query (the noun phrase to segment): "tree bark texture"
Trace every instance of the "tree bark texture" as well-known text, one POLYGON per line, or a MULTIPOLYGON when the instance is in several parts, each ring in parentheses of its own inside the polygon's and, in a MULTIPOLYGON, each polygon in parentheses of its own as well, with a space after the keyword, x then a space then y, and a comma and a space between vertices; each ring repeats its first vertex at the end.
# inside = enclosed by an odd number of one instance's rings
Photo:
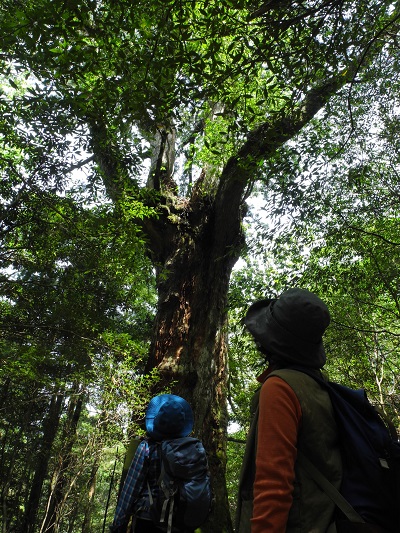
POLYGON ((231 531, 225 482, 227 409, 226 404, 227 376, 227 298, 230 274, 233 266, 238 257, 241 242, 240 217, 230 222, 232 239, 222 244, 215 225, 215 206, 204 201, 193 207, 189 205, 180 209, 180 214, 174 213, 179 222, 175 223, 169 221, 168 216, 153 222, 150 234, 157 233, 163 240, 162 248, 158 248, 158 239, 153 239, 153 255, 159 265, 158 274, 158 307, 147 369, 158 368, 162 376, 162 385, 172 385, 172 390, 187 399, 193 408, 195 421, 194 434, 202 439, 208 453, 216 502, 215 513, 210 522, 203 530, 216 532, 231 531))

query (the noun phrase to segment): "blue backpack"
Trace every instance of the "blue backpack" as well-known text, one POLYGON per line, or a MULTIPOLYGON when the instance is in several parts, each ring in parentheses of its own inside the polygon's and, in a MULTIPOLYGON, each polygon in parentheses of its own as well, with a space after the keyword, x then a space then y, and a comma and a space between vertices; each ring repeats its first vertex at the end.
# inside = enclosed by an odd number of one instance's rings
POLYGON ((400 444, 393 424, 370 403, 364 390, 356 390, 331 382, 327 382, 302 368, 301 371, 311 376, 328 391, 333 407, 338 428, 343 467, 343 479, 339 493, 312 463, 312 459, 299 452, 298 460, 302 466, 314 480, 328 495, 335 503, 338 509, 336 523, 338 532, 362 531, 400 533, 400 444))
POLYGON ((149 486, 150 510, 153 522, 159 527, 170 533, 176 530, 190 529, 194 530, 202 525, 207 519, 211 509, 212 496, 207 457, 204 447, 200 440, 190 437, 186 437, 168 440, 164 440, 157 444, 161 463, 161 473, 158 481, 159 487, 159 493, 157 498, 153 499, 149 486))

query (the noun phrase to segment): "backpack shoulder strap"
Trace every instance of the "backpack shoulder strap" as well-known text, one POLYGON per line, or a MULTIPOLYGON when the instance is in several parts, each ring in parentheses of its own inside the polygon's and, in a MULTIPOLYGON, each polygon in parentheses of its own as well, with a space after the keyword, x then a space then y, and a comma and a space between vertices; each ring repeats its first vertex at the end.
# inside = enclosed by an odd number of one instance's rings
MULTIPOLYGON (((304 453, 301 449, 298 449, 297 458, 297 463, 315 482, 335 504, 351 522, 362 523, 366 523, 359 514, 343 496, 339 491, 314 464, 304 453)), ((317 373, 309 369, 300 367, 294 367, 292 368, 310 376, 322 386, 330 393, 331 391, 331 383, 324 379, 320 373, 317 373)))
POLYGON ((331 482, 323 475, 306 455, 298 448, 297 461, 298 465, 305 470, 316 483, 330 498, 351 522, 366 523, 363 519, 345 498, 341 494, 331 482))

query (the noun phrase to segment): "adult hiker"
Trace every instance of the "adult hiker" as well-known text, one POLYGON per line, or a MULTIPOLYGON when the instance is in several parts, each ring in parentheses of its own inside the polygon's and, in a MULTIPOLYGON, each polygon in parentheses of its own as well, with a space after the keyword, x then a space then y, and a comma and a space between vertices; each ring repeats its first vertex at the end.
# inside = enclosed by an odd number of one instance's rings
POLYGON ((337 437, 337 430, 329 394, 312 377, 301 370, 320 375, 326 360, 322 337, 330 322, 328 307, 318 296, 304 289, 292 288, 282 293, 278 299, 266 299, 252 303, 245 317, 245 324, 252 335, 267 364, 267 368, 258 379, 263 384, 253 400, 253 420, 248 437, 239 486, 239 493, 236 526, 237 533, 300 533, 304 532, 324 533, 333 528, 335 505, 306 472, 301 461, 303 452, 337 489, 341 486, 342 466, 337 437))
MULTIPOLYGON (((130 531, 137 533, 157 533, 168 531, 168 524, 162 525, 153 523, 153 516, 151 511, 152 503, 157 501, 161 496, 159 482, 161 471, 161 441, 186 438, 193 430, 193 415, 192 410, 188 402, 179 396, 168 394, 163 394, 152 398, 146 410, 145 422, 147 437, 139 444, 128 471, 117 505, 113 523, 109 530, 113 533, 126 533, 129 522, 132 516, 132 527, 130 531)), ((173 531, 181 533, 190 533, 195 529, 184 527, 178 528, 174 526, 173 531)), ((198 441, 188 437, 187 441, 198 441)))

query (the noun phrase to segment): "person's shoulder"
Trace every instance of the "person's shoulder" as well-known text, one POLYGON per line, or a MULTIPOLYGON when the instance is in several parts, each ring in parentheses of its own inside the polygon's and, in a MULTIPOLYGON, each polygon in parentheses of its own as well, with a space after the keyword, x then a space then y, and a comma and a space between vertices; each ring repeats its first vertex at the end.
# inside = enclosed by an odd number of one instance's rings
POLYGON ((269 374, 262 386, 262 395, 267 395, 271 397, 286 396, 295 397, 294 391, 295 387, 296 377, 290 373, 286 372, 286 370, 278 370, 269 374))
POLYGON ((137 454, 144 455, 148 455, 150 446, 149 439, 146 437, 141 437, 140 442, 137 448, 137 454))
MULTIPOLYGON (((321 389, 321 386, 316 379, 313 378, 309 373, 303 372, 300 370, 290 368, 286 368, 273 371, 268 377, 267 382, 271 379, 282 380, 288 385, 296 391, 301 390, 313 390, 317 391, 321 389)), ((317 377, 318 373, 319 379, 323 379, 322 378, 319 371, 315 371, 317 377)))
POLYGON ((275 370, 269 374, 268 378, 276 376, 286 380, 294 380, 298 381, 299 380, 308 382, 309 381, 316 381, 316 379, 324 379, 321 374, 319 370, 312 370, 302 371, 301 369, 293 368, 285 368, 281 369, 275 370), (314 378, 312 374, 316 374, 314 378))

